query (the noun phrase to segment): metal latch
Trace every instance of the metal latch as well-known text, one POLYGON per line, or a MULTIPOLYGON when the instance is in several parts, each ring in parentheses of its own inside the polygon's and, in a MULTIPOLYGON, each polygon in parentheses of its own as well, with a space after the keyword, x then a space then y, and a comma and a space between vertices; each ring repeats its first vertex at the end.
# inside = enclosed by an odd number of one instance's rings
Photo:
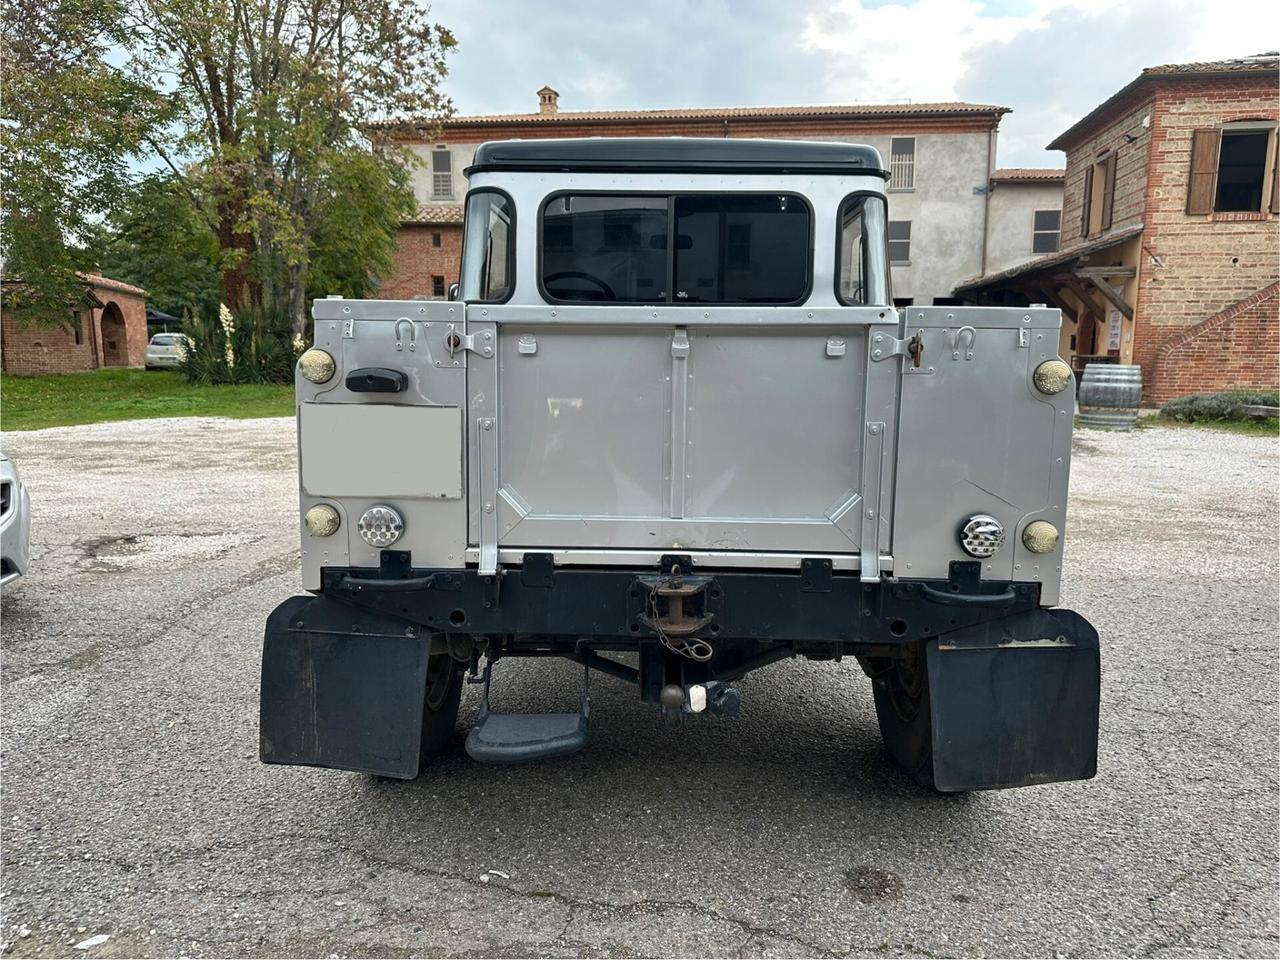
POLYGON ((456 329, 454 324, 449 324, 450 330, 445 339, 445 345, 451 359, 459 351, 472 351, 489 358, 493 354, 492 337, 492 331, 483 331, 478 334, 460 334, 456 329))
POLYGON ((873 336, 871 358, 874 363, 896 356, 911 357, 913 367, 919 367, 924 350, 924 332, 921 328, 914 337, 907 339, 898 339, 887 334, 878 333, 873 336))

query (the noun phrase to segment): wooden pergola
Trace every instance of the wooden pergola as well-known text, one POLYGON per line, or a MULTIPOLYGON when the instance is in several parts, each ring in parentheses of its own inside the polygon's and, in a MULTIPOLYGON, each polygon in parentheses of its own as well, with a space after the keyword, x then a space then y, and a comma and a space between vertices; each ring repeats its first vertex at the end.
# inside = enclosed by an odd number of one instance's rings
POLYGON ((1045 303, 1061 309, 1064 315, 1076 325, 1077 354, 1081 362, 1115 359, 1098 352, 1098 331, 1104 328, 1109 306, 1114 306, 1127 320, 1134 320, 1134 307, 1116 290, 1111 281, 1131 279, 1136 275, 1136 266, 1085 264, 1087 260, 1118 246, 1143 232, 1140 223, 1113 232, 1104 239, 1030 261, 962 284, 955 288, 953 296, 977 303, 1008 304, 1016 300, 1032 303, 1045 303))

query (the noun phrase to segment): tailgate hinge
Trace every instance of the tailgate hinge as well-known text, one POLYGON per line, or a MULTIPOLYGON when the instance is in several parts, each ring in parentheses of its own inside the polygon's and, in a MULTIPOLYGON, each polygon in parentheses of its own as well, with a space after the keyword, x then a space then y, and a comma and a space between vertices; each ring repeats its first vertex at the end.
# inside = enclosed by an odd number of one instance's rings
POLYGON ((462 334, 457 331, 455 325, 451 323, 449 327, 449 332, 445 338, 445 344, 448 354, 452 359, 458 351, 472 351, 486 357, 491 357, 494 351, 492 340, 493 336, 492 331, 485 330, 478 334, 462 334))
POLYGON ((876 333, 872 338, 871 358, 874 363, 897 356, 909 357, 914 367, 920 367, 920 360, 924 350, 924 332, 921 328, 915 336, 907 339, 898 339, 886 333, 876 333))

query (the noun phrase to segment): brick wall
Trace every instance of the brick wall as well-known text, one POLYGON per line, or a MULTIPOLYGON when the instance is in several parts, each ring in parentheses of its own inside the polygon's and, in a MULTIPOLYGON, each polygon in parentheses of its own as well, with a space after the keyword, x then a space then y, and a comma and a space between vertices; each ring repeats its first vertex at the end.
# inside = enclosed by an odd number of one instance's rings
POLYGON ((432 276, 443 276, 447 292, 448 285, 458 280, 463 228, 458 224, 423 225, 409 224, 399 228, 398 243, 394 265, 390 276, 383 280, 376 293, 378 299, 411 299, 422 296, 432 297, 432 276), (434 247, 432 234, 440 234, 441 246, 434 247))
POLYGON ((52 328, 32 325, 20 326, 7 311, 0 320, 0 354, 3 358, 4 373, 16 375, 30 375, 80 372, 97 368, 96 343, 89 310, 85 310, 81 328, 81 342, 77 345, 75 334, 71 329, 63 327, 52 328))
POLYGON ((1157 347, 1149 364, 1153 382, 1148 394, 1148 400, 1158 403, 1189 394, 1244 388, 1280 389, 1280 282, 1272 284, 1185 331, 1174 334, 1157 347))
POLYGON ((1141 221, 1147 193, 1148 161, 1151 143, 1151 130, 1142 126, 1142 119, 1153 112, 1153 100, 1147 99, 1127 110, 1087 139, 1074 146, 1067 154, 1066 177, 1063 188, 1062 250, 1104 237, 1106 233, 1096 233, 1085 239, 1081 234, 1086 172, 1102 152, 1112 150, 1117 152, 1115 186, 1111 225, 1112 230, 1141 221), (1124 134, 1137 138, 1133 144, 1124 142, 1124 134))
MULTIPOLYGON (((1155 86, 1151 173, 1148 183, 1143 275, 1136 312, 1141 319, 1135 338, 1134 362, 1149 366, 1163 343, 1180 328, 1200 323, 1278 280, 1276 251, 1280 248, 1280 224, 1271 213, 1186 215, 1192 133, 1196 129, 1244 119, 1277 119, 1275 79, 1232 78, 1164 81, 1155 86)), ((1255 355, 1277 351, 1275 336, 1242 349, 1255 355)), ((1161 396, 1169 393, 1158 381, 1152 386, 1161 396)))
POLYGON ((7 311, 0 318, 0 353, 4 372, 13 375, 34 375, 82 372, 109 365, 142 367, 148 338, 145 310, 145 290, 105 278, 94 276, 88 278, 87 288, 103 306, 82 308, 79 338, 71 327, 51 327, 18 324, 7 311), (104 337, 103 316, 108 315, 107 333, 104 337), (108 341, 115 343, 115 353, 108 352, 108 341))

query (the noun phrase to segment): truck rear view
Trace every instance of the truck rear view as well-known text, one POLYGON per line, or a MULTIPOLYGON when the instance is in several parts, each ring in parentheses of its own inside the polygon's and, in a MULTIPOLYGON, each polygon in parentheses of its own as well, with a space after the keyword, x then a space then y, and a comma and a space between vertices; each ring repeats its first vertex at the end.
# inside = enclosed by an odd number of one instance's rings
POLYGON ((478 761, 510 764, 580 751, 590 742, 590 675, 598 671, 629 684, 670 723, 738 713, 740 677, 783 658, 856 659, 870 679, 888 754, 922 785, 955 792, 1091 777, 1096 765, 1099 659, 1097 632, 1059 602, 1075 382, 1057 355, 1059 312, 1042 308, 892 308, 886 252, 886 174, 876 150, 845 143, 658 139, 494 142, 477 151, 467 201, 460 297, 454 301, 316 301, 314 342, 297 372, 304 595, 285 600, 267 621, 262 678, 261 758, 409 778, 449 744, 465 679, 483 686, 483 703, 466 749, 478 761), (551 655, 582 664, 579 711, 515 716, 488 709, 505 658, 551 655))

